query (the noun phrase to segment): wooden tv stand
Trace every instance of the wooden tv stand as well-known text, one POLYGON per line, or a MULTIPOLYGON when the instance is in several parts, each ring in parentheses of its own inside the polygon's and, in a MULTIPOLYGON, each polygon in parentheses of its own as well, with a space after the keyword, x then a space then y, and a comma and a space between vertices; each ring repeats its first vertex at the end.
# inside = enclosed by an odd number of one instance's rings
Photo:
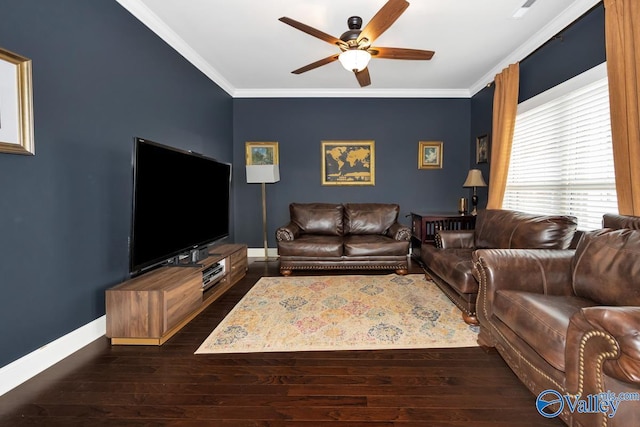
POLYGON ((226 244, 210 248, 209 257, 200 262, 201 267, 163 267, 126 281, 106 291, 106 336, 110 338, 112 344, 149 345, 161 345, 175 334, 190 321, 245 276, 248 264, 247 255, 247 246, 238 244, 226 244), (205 291, 202 290, 203 276, 202 271, 217 262, 224 264, 224 272, 217 283, 205 291))

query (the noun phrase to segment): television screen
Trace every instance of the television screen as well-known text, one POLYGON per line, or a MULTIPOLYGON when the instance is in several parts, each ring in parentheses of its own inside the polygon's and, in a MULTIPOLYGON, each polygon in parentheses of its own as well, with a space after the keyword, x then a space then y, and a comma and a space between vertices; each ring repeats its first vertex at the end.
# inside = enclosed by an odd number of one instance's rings
POLYGON ((133 213, 130 246, 130 273, 134 275, 182 254, 188 254, 191 250, 211 244, 229 236, 229 209, 231 165, 200 155, 180 150, 139 138, 135 138, 133 161, 134 186, 133 191, 133 213))

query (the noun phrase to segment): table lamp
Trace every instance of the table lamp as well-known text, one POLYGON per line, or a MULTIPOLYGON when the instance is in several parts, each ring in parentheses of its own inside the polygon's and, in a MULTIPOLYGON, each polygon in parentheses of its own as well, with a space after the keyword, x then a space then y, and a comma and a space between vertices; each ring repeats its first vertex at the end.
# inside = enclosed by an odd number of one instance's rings
POLYGON ((463 187, 467 188, 471 187, 473 188, 472 205, 472 215, 477 215, 477 203, 478 205, 477 187, 486 187, 487 185, 482 176, 481 170, 477 169, 472 169, 468 171, 468 175, 464 183, 463 182, 463 187))

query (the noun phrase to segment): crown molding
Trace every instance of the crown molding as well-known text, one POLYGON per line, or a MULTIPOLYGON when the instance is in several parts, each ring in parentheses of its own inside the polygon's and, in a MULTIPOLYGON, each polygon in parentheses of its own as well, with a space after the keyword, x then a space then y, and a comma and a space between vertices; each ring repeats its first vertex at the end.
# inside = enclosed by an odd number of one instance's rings
POLYGON ((235 89, 224 77, 172 30, 155 14, 141 2, 137 0, 115 0, 122 6, 157 35, 198 69, 230 95, 233 96, 235 89))
POLYGON ((278 89, 236 89, 233 94, 234 98, 470 98, 470 91, 466 89, 375 89, 364 88, 344 89, 291 89, 282 88, 278 89))
POLYGON ((506 57, 492 69, 471 86, 469 90, 471 96, 476 94, 494 80, 495 76, 511 64, 522 60, 541 46, 596 5, 603 0, 578 0, 565 9, 565 10, 528 40, 519 48, 506 57))

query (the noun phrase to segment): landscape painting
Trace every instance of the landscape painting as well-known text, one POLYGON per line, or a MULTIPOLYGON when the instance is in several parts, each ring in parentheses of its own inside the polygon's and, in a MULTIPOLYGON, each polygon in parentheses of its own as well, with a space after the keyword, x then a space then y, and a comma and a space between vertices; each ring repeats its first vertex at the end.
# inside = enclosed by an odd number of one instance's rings
POLYGON ((278 142, 246 142, 245 146, 246 148, 246 165, 275 165, 279 164, 278 142))

